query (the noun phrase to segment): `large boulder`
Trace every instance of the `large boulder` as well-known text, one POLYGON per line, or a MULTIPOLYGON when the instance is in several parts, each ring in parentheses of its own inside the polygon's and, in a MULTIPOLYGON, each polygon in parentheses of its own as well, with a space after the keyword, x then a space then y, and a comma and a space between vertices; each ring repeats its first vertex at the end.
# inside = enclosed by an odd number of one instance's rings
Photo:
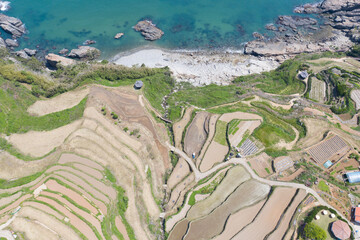
POLYGON ((358 0, 324 0, 321 4, 319 8, 323 11, 321 12, 328 12, 345 11, 350 11, 356 8, 360 8, 360 1, 358 0))
POLYGON ((30 58, 29 55, 23 50, 19 50, 21 51, 16 51, 15 54, 17 56, 24 59, 29 59, 30 58))
POLYGON ((0 27, 6 32, 10 33, 15 38, 17 38, 25 34, 26 30, 25 26, 24 25, 20 19, 12 17, 2 14, 0 14, 0 27))
POLYGON ((31 57, 36 55, 37 51, 38 50, 32 49, 24 48, 24 51, 27 55, 31 57))
POLYGON ((297 16, 279 16, 277 22, 279 24, 290 27, 290 28, 295 29, 299 26, 306 26, 315 25, 317 24, 317 20, 313 19, 313 18, 297 16))
POLYGON ((19 44, 16 40, 12 39, 6 39, 5 41, 6 45, 10 48, 18 47, 19 45, 19 44))
POLYGON ((62 64, 60 65, 66 66, 74 64, 76 62, 75 60, 64 57, 55 54, 49 53, 51 54, 46 55, 45 59, 46 59, 48 64, 51 66, 56 68, 57 66, 57 64, 62 64))
POLYGON ((87 46, 80 46, 76 49, 73 49, 68 55, 68 57, 73 58, 77 58, 83 60, 93 60, 100 56, 101 52, 97 49, 93 47, 87 46))
POLYGON ((153 41, 161 38, 164 33, 163 31, 156 27, 156 25, 152 23, 152 22, 148 20, 143 20, 145 21, 140 21, 133 27, 135 30, 140 32, 144 37, 147 40, 153 41))

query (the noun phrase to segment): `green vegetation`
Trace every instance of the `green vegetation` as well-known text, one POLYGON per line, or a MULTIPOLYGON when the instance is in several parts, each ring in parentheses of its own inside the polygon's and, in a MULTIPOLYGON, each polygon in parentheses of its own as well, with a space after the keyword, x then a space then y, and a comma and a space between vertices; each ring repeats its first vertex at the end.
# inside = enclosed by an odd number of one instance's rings
POLYGON ((322 181, 319 181, 318 188, 322 191, 328 193, 330 193, 330 189, 329 187, 324 180, 320 180, 322 181))
POLYGON ((238 126, 241 121, 242 120, 237 119, 233 119, 233 121, 232 119, 228 125, 228 133, 229 135, 233 135, 240 129, 236 126, 238 126))
POLYGON ((305 89, 305 85, 302 81, 297 78, 297 74, 299 70, 307 69, 307 66, 300 61, 296 60, 286 60, 281 66, 274 70, 269 72, 265 72, 261 74, 258 74, 246 76, 242 76, 235 79, 234 83, 244 84, 248 85, 251 84, 255 84, 257 88, 258 88, 265 92, 286 95, 298 93, 302 93, 305 89))
POLYGON ((0 189, 9 189, 14 187, 21 186, 28 183, 33 181, 41 176, 45 171, 43 171, 35 174, 31 175, 21 178, 11 181, 6 180, 4 179, 0 179, 0 189))
POLYGON ((327 239, 326 238, 326 234, 325 230, 324 230, 318 226, 313 223, 308 223, 304 228, 303 234, 306 239, 323 240, 327 239))
POLYGON ((26 132, 30 130, 35 130, 39 131, 46 130, 51 130, 68 124, 81 117, 82 117, 87 98, 84 99, 77 105, 72 108, 61 111, 38 117, 29 115, 26 110, 31 105, 37 100, 37 97, 33 96, 30 91, 18 83, 11 81, 7 81, 0 77, 0 106, 2 111, 0 113, 0 132, 6 134, 26 132))
POLYGON ((267 168, 265 168, 266 171, 269 175, 271 173, 269 169, 267 168))
POLYGON ((214 138, 214 141, 222 145, 227 146, 226 131, 227 123, 223 121, 219 120, 218 120, 216 124, 216 130, 214 138))
POLYGON ((195 196, 198 194, 203 194, 201 195, 208 194, 209 194, 213 192, 221 182, 224 177, 225 174, 223 173, 217 177, 209 184, 196 191, 192 192, 192 193, 190 196, 188 204, 192 206, 193 204, 194 206, 196 202, 195 200, 195 196))
POLYGON ((346 168, 345 166, 345 170, 352 171, 354 170, 358 170, 358 168, 351 166, 347 166, 346 168))

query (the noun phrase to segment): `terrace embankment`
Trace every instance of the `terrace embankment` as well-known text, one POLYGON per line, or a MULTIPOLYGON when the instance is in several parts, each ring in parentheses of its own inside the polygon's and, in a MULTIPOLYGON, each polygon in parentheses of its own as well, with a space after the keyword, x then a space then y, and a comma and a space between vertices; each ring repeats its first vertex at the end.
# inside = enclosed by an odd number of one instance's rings
MULTIPOLYGON (((58 238, 67 239, 131 239, 135 237, 139 239, 155 238, 154 233, 145 226, 149 223, 139 216, 147 215, 153 224, 152 229, 161 228, 156 222, 159 217, 160 211, 156 201, 163 198, 162 181, 165 170, 169 165, 168 151, 163 144, 167 137, 166 129, 155 121, 138 99, 138 93, 131 89, 111 88, 92 86, 78 92, 65 94, 51 100, 48 104, 59 105, 55 110, 61 110, 70 107, 85 95, 89 95, 83 117, 79 120, 63 127, 47 132, 32 132, 11 136, 10 140, 20 152, 34 156, 49 155, 34 162, 26 163, 14 157, 9 158, 12 167, 22 165, 32 167, 28 172, 45 171, 7 187, 0 192, 9 195, 0 200, 4 207, 0 211, 0 222, 9 218, 14 209, 18 210, 18 220, 13 221, 9 228, 20 232, 27 239, 39 239, 34 236, 41 234, 48 239, 58 238), (21 232, 20 225, 25 224, 21 232)), ((39 115, 49 113, 50 109, 44 109, 35 103, 31 109, 39 115)), ((8 179, 21 176, 24 168, 8 172, 8 179)))

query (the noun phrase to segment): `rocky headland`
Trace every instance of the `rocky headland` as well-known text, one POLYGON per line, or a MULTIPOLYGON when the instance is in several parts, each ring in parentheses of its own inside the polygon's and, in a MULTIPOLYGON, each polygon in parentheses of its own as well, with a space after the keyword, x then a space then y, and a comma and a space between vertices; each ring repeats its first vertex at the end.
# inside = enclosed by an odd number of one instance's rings
POLYGON ((258 56, 273 57, 280 61, 290 58, 300 53, 306 53, 330 51, 346 51, 356 43, 360 41, 360 35, 358 29, 360 25, 360 1, 356 0, 325 0, 321 3, 311 4, 307 4, 295 8, 294 12, 306 14, 317 14, 325 23, 319 26, 317 20, 309 17, 291 16, 279 16, 276 22, 277 26, 273 24, 268 24, 265 28, 275 32, 275 37, 268 39, 257 39, 246 44, 243 53, 258 56))

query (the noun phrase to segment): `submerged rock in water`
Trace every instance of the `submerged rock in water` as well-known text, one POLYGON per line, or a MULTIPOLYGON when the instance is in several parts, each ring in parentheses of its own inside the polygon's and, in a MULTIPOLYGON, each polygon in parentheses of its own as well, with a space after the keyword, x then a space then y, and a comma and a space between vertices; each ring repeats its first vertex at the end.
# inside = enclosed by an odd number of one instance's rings
POLYGON ((6 39, 5 41, 6 45, 10 48, 18 47, 19 45, 19 44, 16 40, 12 39, 6 39))
POLYGON ((114 36, 115 39, 119 39, 125 34, 123 33, 118 33, 114 36))
POLYGON ((68 49, 64 48, 60 50, 59 53, 59 54, 64 55, 65 55, 70 51, 68 49))
POLYGON ((156 25, 152 23, 152 22, 148 20, 143 20, 145 21, 139 21, 133 28, 137 31, 141 32, 141 33, 147 41, 148 40, 153 41, 161 38, 164 33, 163 31, 156 27, 156 25))
POLYGON ((45 58, 47 62, 51 67, 55 67, 56 69, 57 64, 62 64, 60 65, 66 66, 74 64, 76 61, 72 59, 67 58, 65 57, 50 53, 51 54, 46 55, 45 58))
POLYGON ((82 44, 85 45, 91 45, 96 43, 96 41, 94 40, 87 40, 82 44))
POLYGON ((85 60, 91 60, 95 59, 100 56, 101 52, 97 49, 93 47, 87 46, 80 46, 76 49, 73 49, 68 55, 68 57, 75 58, 77 58, 85 60))
POLYGON ((15 38, 21 37, 26 31, 26 29, 24 25, 20 19, 12 17, 2 14, 0 14, 0 27, 6 32, 10 33, 15 38))

